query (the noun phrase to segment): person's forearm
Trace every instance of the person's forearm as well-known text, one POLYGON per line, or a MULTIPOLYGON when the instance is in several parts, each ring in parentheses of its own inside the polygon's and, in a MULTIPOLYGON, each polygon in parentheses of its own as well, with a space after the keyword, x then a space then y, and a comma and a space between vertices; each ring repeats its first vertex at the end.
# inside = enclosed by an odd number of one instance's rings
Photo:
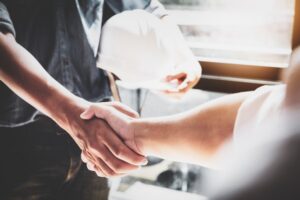
POLYGON ((180 114, 174 116, 148 119, 139 119, 134 122, 134 126, 136 142, 140 149, 140 151, 147 155, 151 155, 173 160, 182 161, 205 165, 209 165, 212 157, 227 140, 231 138, 238 110, 241 104, 250 93, 239 93, 237 94, 226 96, 200 106, 190 111, 180 114))
POLYGON ((71 93, 56 81, 47 73, 33 56, 17 43, 11 35, 4 34, 0 33, 0 79, 14 92, 30 104, 51 118, 57 123, 62 126, 66 125, 70 119, 70 116, 79 116, 79 115, 85 107, 85 102, 71 93))
POLYGON ((144 164, 144 157, 139 155, 128 147, 116 136, 114 132, 105 121, 96 119, 85 121, 80 118, 80 114, 89 107, 90 103, 74 95, 52 78, 32 56, 26 50, 16 43, 13 37, 6 35, 0 34, 0 78, 10 89, 30 104, 50 117, 60 126, 67 131, 82 151, 85 157, 90 163, 92 169, 102 176, 113 176, 123 174, 123 173, 137 168, 137 165, 144 164))

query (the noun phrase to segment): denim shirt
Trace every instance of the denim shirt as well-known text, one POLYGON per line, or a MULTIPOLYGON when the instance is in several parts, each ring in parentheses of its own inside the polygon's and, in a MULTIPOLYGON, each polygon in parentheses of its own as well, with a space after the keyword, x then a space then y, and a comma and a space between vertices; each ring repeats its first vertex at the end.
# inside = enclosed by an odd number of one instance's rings
MULTIPOLYGON (((0 32, 11 32, 15 37, 17 42, 30 52, 41 64, 50 75, 75 95, 79 96, 89 101, 96 102, 102 101, 112 98, 107 75, 103 70, 96 68, 96 52, 99 44, 94 44, 100 39, 89 38, 90 31, 99 32, 99 38, 101 27, 105 21, 115 14, 122 11, 132 9, 145 9, 159 16, 167 14, 161 5, 155 0, 109 0, 102 2, 102 0, 0 0, 0 32), (89 28, 94 25, 94 30, 89 28)), ((16 127, 36 121, 42 114, 30 105, 14 94, 14 93, 0 81, 0 127, 16 127)))

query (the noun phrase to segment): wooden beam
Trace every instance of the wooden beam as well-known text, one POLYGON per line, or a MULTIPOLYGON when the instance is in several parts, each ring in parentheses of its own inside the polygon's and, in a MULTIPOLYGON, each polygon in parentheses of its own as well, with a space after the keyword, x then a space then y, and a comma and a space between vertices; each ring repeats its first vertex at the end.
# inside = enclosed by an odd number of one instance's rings
POLYGON ((293 41, 292 45, 293 49, 297 47, 298 46, 300 46, 300 0, 295 0, 295 16, 294 20, 293 35, 293 41))

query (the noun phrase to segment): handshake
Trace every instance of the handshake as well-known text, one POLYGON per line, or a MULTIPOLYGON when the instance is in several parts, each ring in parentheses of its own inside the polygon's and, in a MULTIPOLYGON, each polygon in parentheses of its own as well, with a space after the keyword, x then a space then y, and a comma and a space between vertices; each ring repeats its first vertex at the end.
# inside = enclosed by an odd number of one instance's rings
POLYGON ((138 144, 135 137, 135 129, 133 125, 135 121, 139 116, 137 113, 128 107, 118 102, 109 102, 107 103, 98 103, 90 104, 86 110, 80 115, 81 124, 75 123, 76 125, 72 124, 72 128, 68 131, 73 139, 82 150, 81 159, 86 163, 89 170, 96 172, 97 175, 101 177, 108 177, 121 176, 133 170, 139 169, 141 165, 147 165, 147 160, 144 155, 143 151, 138 144))

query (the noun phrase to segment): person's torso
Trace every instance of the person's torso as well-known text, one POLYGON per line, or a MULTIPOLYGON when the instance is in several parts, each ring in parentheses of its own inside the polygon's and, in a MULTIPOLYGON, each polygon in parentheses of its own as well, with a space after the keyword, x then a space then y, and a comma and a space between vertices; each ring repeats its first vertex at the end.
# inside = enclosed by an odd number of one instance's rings
MULTIPOLYGON (((6 6, 9 12, 15 28, 17 42, 29 51, 41 64, 48 73, 55 79, 73 93, 90 101, 97 101, 111 96, 109 87, 109 83, 105 72, 96 68, 96 59, 85 33, 82 24, 75 0, 1 0, 6 6)), ((39 113, 35 109, 18 97, 2 83, 0 85, 0 126, 8 126, 26 123, 34 120, 35 116, 39 113)))
MULTIPOLYGON (((115 14, 125 10, 138 9, 143 9, 150 5, 151 0, 79 0, 0 0, 7 8, 11 17, 16 33, 16 38, 17 42, 27 49, 41 64, 50 75, 74 94, 90 101, 102 101, 111 98, 111 93, 108 79, 106 73, 96 67, 96 53, 99 44, 92 44, 98 41, 100 37, 101 27, 105 21, 115 14), (93 34, 99 37, 93 38, 93 34)), ((34 122, 41 113, 39 112, 16 95, 2 83, 0 83, 0 128, 5 126, 12 127, 22 125, 30 122, 34 122)))

